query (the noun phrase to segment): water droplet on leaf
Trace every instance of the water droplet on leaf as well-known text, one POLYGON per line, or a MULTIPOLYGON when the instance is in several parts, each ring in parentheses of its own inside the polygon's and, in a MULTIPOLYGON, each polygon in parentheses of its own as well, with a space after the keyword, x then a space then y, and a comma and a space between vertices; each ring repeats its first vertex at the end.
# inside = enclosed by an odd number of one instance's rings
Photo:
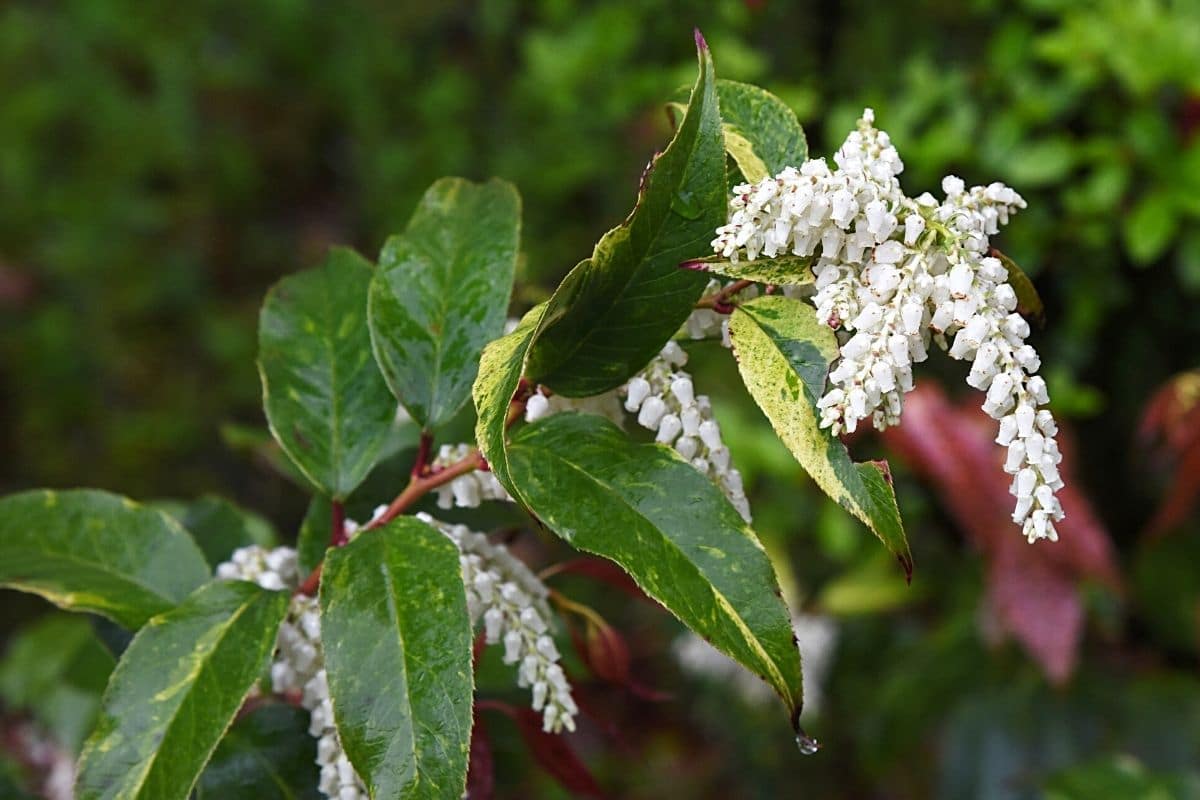
POLYGON ((675 195, 672 201, 671 209, 687 219, 696 219, 700 217, 703 211, 702 206, 693 192, 681 188, 675 195))
POLYGON ((820 748, 820 743, 815 739, 803 733, 799 733, 796 737, 796 742, 800 752, 804 755, 812 755, 818 752, 820 748))

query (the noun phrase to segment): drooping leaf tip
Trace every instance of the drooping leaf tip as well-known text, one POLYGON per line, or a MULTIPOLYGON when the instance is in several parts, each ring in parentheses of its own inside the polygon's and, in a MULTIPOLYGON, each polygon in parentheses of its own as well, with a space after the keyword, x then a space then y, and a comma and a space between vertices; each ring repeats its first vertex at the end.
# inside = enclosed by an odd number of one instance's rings
POLYGON ((914 564, 911 555, 902 553, 897 555, 897 559, 905 573, 906 584, 911 585, 914 564))
POLYGON ((816 753, 820 750, 821 746, 818 740, 808 735, 801 726, 799 721, 801 710, 799 703, 793 710, 791 720, 792 726, 795 733, 795 740, 801 753, 805 755, 811 755, 816 753))

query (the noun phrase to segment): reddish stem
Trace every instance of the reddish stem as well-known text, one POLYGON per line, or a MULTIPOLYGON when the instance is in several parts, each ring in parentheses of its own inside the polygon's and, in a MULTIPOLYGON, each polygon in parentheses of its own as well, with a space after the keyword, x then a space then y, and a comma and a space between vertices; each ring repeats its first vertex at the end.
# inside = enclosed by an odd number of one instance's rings
MULTIPOLYGON (((486 463, 479 451, 475 448, 464 458, 428 475, 411 478, 408 484, 381 515, 363 528, 361 533, 383 526, 404 512, 423 495, 463 474, 486 467, 486 463)), ((313 596, 319 587, 322 565, 319 563, 299 587, 297 593, 313 596)), ((332 542, 333 546, 340 546, 346 543, 343 524, 343 536, 341 542, 332 542)))
POLYGON ((428 472, 433 441, 432 433, 423 430, 420 435, 417 455, 411 473, 414 478, 420 477, 428 472))
POLYGON ((348 540, 345 522, 345 512, 344 505, 338 501, 333 501, 331 504, 332 513, 331 524, 330 546, 339 547, 345 544, 348 540))
POLYGON ((721 314, 731 314, 734 308, 732 299, 735 295, 754 284, 751 280, 742 279, 732 283, 712 295, 700 299, 696 304, 695 308, 709 308, 721 314))

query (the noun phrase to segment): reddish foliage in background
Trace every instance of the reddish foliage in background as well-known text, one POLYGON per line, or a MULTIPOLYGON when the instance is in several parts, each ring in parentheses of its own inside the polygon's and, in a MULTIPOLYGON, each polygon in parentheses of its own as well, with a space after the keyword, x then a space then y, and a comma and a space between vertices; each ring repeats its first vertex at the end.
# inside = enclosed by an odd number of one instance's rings
MULTIPOLYGON (((541 768, 575 797, 605 798, 604 794, 588 768, 569 743, 566 736, 544 732, 542 727, 543 715, 527 707, 518 708, 503 702, 492 700, 477 700, 475 704, 476 722, 478 726, 480 711, 488 710, 500 712, 514 721, 523 740, 531 755, 541 768)), ((475 770, 475 755, 476 739, 472 736, 471 770, 475 770)), ((488 746, 487 764, 480 767, 491 767, 491 754, 488 746)), ((487 746, 486 733, 480 741, 481 746, 487 746)), ((471 777, 470 772, 467 779, 470 785, 471 777)), ((468 790, 468 797, 475 798, 468 790)))
POLYGON ((902 424, 883 433, 885 441, 920 475, 930 480, 962 531, 983 554, 987 562, 987 601, 999 628, 1016 639, 1038 663, 1050 680, 1059 684, 1073 673, 1084 626, 1084 610, 1079 584, 1091 578, 1119 590, 1120 582, 1110 539, 1075 481, 1072 470, 1072 448, 1061 433, 1064 455, 1060 470, 1067 486, 1058 493, 1067 517, 1057 525, 1060 541, 1028 544, 1011 518, 1014 500, 1009 493, 1011 477, 1002 471, 1005 450, 994 442, 997 423, 982 412, 973 397, 962 405, 952 404, 941 389, 926 384, 906 396, 902 424))
POLYGON ((613 562, 598 557, 584 556, 549 567, 540 573, 540 577, 544 580, 560 574, 580 575, 618 589, 632 598, 655 604, 657 603, 649 598, 629 575, 613 562))
POLYGON ((1200 391, 1200 372, 1193 371, 1176 376, 1157 391, 1147 404, 1138 431, 1139 444, 1146 449, 1153 460, 1171 472, 1170 486, 1156 514, 1147 526, 1146 535, 1160 535, 1175 527, 1187 517, 1200 493, 1200 391))
POLYGON ((494 759, 486 728, 477 708, 475 712, 470 745, 466 791, 466 797, 470 800, 492 800, 495 791, 494 759))
POLYGON ((527 747, 539 765, 565 788, 575 796, 603 798, 604 795, 592 774, 568 743, 566 737, 544 732, 542 728, 542 715, 529 708, 520 708, 515 711, 515 720, 527 747))

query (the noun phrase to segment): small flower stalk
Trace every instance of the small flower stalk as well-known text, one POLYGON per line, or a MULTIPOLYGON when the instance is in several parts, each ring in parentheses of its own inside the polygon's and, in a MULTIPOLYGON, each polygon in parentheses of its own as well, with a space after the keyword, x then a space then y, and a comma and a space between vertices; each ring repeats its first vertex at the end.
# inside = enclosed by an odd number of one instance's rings
POLYGON ((943 179, 941 202, 927 192, 913 199, 905 195, 898 180, 904 165, 886 132, 875 129, 872 109, 868 109, 834 156, 835 167, 814 158, 756 183, 737 186, 730 200, 728 223, 717 229, 713 250, 733 262, 786 254, 814 257, 815 293, 811 299, 820 321, 839 333, 840 358, 830 373, 828 390, 818 403, 821 424, 835 434, 855 431, 864 419, 880 430, 900 423, 904 395, 913 389, 913 366, 927 359, 931 342, 972 365, 966 383, 986 394, 982 409, 1000 423, 996 441, 1008 450, 1004 468, 1013 478, 1011 490, 1016 500, 1013 518, 1029 541, 1058 539, 1054 523, 1064 518, 1056 493, 1063 485, 1057 466, 1061 460, 1045 380, 1037 374, 1041 360, 1026 340, 1030 325, 1016 312, 1017 298, 1003 263, 989 254, 989 239, 1026 203, 1014 190, 1000 183, 968 188, 954 175, 943 179))

